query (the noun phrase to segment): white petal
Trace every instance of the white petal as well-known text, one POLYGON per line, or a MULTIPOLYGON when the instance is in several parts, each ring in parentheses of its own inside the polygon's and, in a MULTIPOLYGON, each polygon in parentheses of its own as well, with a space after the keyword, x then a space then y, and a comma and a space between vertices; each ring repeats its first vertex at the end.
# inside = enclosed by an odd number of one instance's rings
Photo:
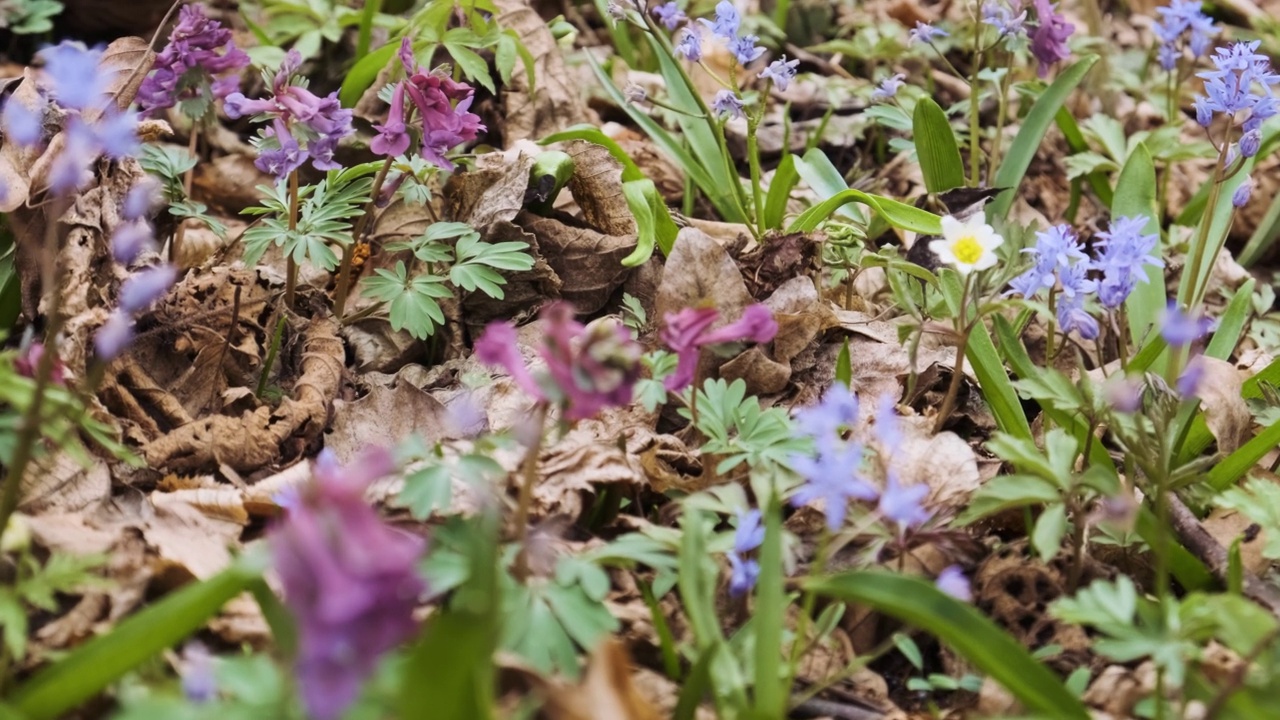
POLYGON ((943 239, 929 241, 929 249, 938 256, 940 261, 947 264, 954 264, 958 261, 951 249, 951 243, 943 239))
POLYGON ((953 241, 966 234, 966 225, 951 215, 944 215, 941 219, 942 236, 948 240, 953 241))

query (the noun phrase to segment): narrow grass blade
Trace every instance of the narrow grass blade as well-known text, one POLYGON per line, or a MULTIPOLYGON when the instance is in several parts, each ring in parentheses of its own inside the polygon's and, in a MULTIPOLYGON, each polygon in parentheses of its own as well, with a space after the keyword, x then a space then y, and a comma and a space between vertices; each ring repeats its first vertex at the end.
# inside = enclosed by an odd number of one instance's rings
MULTIPOLYGON (((818 195, 823 201, 849 189, 848 185, 839 171, 825 154, 817 147, 805 152, 803 156, 794 161, 797 173, 818 195)), ((835 211, 845 219, 860 221, 865 219, 848 206, 844 206, 835 211)))
POLYGON ((782 657, 783 622, 787 615, 783 573, 782 544, 782 513, 779 498, 775 495, 768 500, 764 513, 765 534, 759 557, 760 572, 756 588, 754 627, 755 634, 754 651, 754 713, 763 718, 784 718, 787 696, 787 688, 781 671, 782 657))
POLYGON ((1235 349, 1252 312, 1252 298, 1256 280, 1251 277, 1234 292, 1218 322, 1218 326, 1205 350, 1207 356, 1227 361, 1235 349))
POLYGON ((1266 254, 1280 237, 1280 193, 1273 198, 1266 214, 1255 230, 1237 258, 1238 263, 1247 268, 1253 265, 1266 254))
POLYGON ((399 39, 396 38, 376 50, 360 58, 347 74, 339 90, 339 99, 343 107, 354 107, 361 97, 372 85, 381 71, 392 59, 399 47, 399 39))
POLYGON ((1266 454, 1280 445, 1280 422, 1275 422, 1214 466, 1208 474, 1207 481, 1213 489, 1220 491, 1233 485, 1246 475, 1266 454))
POLYGON ((8 699, 8 704, 29 720, 55 720, 83 703, 139 665, 165 649, 173 646, 198 629, 228 601, 246 590, 260 577, 261 567, 246 557, 222 572, 202 582, 194 583, 174 592, 150 607, 119 623, 110 633, 96 637, 73 651, 62 660, 40 672, 17 688, 8 699))
POLYGON ((893 227, 925 234, 937 235, 941 233, 940 218, 932 213, 892 199, 867 193, 854 189, 846 189, 808 209, 789 226, 788 232, 805 232, 812 231, 844 205, 856 202, 868 206, 893 227))
POLYGON ((925 580, 878 570, 849 572, 805 582, 806 589, 819 594, 852 603, 859 603, 931 633, 962 655, 977 668, 999 682, 1029 709, 1052 717, 1066 719, 1085 719, 1090 715, 1084 706, 1049 669, 1033 658, 1025 648, 976 609, 947 595, 925 580))
POLYGON ((917 101, 912 120, 913 137, 926 189, 931 194, 936 194, 964 185, 963 163, 953 130, 945 113, 935 100, 926 96, 917 101))
MULTIPOLYGON (((1088 151, 1089 147, 1073 115, 1065 108, 1060 108, 1055 116, 1055 120, 1073 154, 1088 151)), ((1091 188, 1102 204, 1108 207, 1112 205, 1114 194, 1109 182, 1107 174, 1101 171, 1095 171, 1088 174, 1086 178, 1091 188)))
POLYGON ((977 322, 970 336, 966 356, 973 368, 984 397, 990 405, 1000 430, 1024 439, 1032 438, 1031 429, 1018 397, 998 352, 985 325, 977 322))
POLYGON ((765 203, 764 222, 766 229, 781 229, 791 191, 796 185, 799 179, 794 155, 787 154, 780 163, 770 183, 765 203))
MULTIPOLYGON (((1179 449, 1178 460, 1182 463, 1188 462, 1202 453, 1213 443, 1214 439, 1202 415, 1198 415, 1193 422, 1187 433, 1187 438, 1179 449)), ((1280 385, 1280 359, 1277 359, 1257 374, 1244 382, 1241 395, 1246 399, 1253 399, 1261 397, 1260 383, 1265 382, 1275 385, 1280 385)))
POLYGON ((1078 60, 1063 72, 1058 77, 1035 102, 1016 136, 995 177, 994 187, 1007 189, 989 207, 988 218, 1003 218, 1007 216, 1022 180, 1048 129, 1062 105, 1098 59, 1094 54, 1078 60))

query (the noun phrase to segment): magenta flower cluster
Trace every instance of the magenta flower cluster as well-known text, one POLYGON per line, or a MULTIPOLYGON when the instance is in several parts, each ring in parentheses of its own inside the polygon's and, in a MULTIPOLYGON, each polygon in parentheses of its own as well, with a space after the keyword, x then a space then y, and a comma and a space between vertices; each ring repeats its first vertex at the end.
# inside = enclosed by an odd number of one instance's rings
POLYGON ((678 392, 693 383, 701 347, 743 342, 765 343, 772 340, 778 329, 770 310, 763 305, 757 304, 745 309, 740 319, 715 330, 710 328, 719 318, 719 312, 713 308, 686 308, 676 313, 669 313, 664 320, 666 324, 661 333, 661 339, 677 356, 677 366, 674 372, 663 381, 667 391, 678 392))
POLYGON ((635 383, 640 378, 642 349, 629 330, 613 319, 605 318, 584 326, 574 320, 572 306, 556 301, 541 312, 544 340, 538 352, 546 363, 544 372, 537 377, 526 365, 517 346, 515 326, 502 321, 490 324, 475 344, 475 355, 482 362, 504 368, 524 391, 539 401, 560 406, 565 420, 574 421, 590 418, 606 407, 625 406, 632 401, 635 383))
POLYGON ((441 168, 452 170, 454 165, 446 156, 447 152, 458 145, 475 139, 479 131, 486 129, 478 116, 469 111, 475 93, 470 86, 455 81, 442 72, 423 73, 414 59, 410 38, 405 37, 398 54, 407 76, 395 85, 387 121, 374 127, 380 132, 369 147, 376 154, 393 157, 406 153, 411 144, 409 130, 415 108, 421 121, 421 142, 419 150, 424 158, 441 168))
POLYGON ((308 90, 294 78, 302 62, 301 54, 291 49, 274 77, 271 98, 249 99, 239 92, 232 93, 225 98, 225 113, 232 119, 255 115, 272 122, 258 140, 259 157, 254 163, 260 170, 283 179, 309 161, 318 170, 333 170, 342 167, 333 159, 339 140, 354 132, 352 125, 352 111, 341 107, 336 91, 322 98, 308 90))
POLYGON ((1045 77, 1052 66, 1069 57, 1070 53, 1067 42, 1074 31, 1074 25, 1066 21, 1065 17, 1057 12, 1056 5, 1048 0, 1031 0, 1037 17, 1037 25, 1030 35, 1031 41, 1030 48, 1033 55, 1039 62, 1037 72, 1040 77, 1045 77))
POLYGON ((316 720, 337 720, 350 705, 384 654, 412 636, 416 627, 412 614, 426 588, 416 569, 425 548, 424 539, 385 524, 363 497, 368 484, 394 470, 394 460, 386 449, 373 449, 344 469, 328 449, 316 458, 312 482, 288 499, 286 517, 269 530, 268 541, 286 601, 300 628, 295 670, 308 715, 316 720))
POLYGON ((200 110, 189 114, 201 117, 212 107, 212 99, 222 100, 238 88, 240 73, 250 62, 248 55, 234 45, 231 31, 205 15, 201 5, 189 4, 182 7, 177 24, 170 35, 168 43, 156 59, 152 73, 145 79, 138 91, 137 99, 145 114, 154 115, 181 102, 185 113, 190 106, 200 110))

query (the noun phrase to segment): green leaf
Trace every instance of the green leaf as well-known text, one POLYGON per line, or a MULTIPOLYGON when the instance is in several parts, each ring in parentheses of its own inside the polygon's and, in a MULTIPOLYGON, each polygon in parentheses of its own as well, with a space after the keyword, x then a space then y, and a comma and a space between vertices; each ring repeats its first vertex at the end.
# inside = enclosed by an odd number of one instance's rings
POLYGON ((368 54, 362 56, 347 73, 339 91, 339 98, 343 107, 352 108, 372 85, 381 71, 394 57, 400 45, 400 38, 391 38, 387 44, 368 54))
POLYGON ((1061 490, 1054 484, 1036 476, 1016 474, 997 476, 985 484, 974 494, 964 512, 954 521, 961 525, 968 525, 978 520, 1013 508, 1058 502, 1061 500, 1061 490))
POLYGON ((1235 290, 1222 314, 1218 319, 1218 324, 1204 352, 1207 356, 1227 361, 1235 350, 1244 329, 1252 313, 1252 301, 1256 280, 1250 277, 1245 283, 1235 290))
POLYGON ((937 194, 963 185, 965 181, 963 163, 954 132, 944 111, 931 97, 925 96, 917 101, 912 120, 913 136, 924 181, 928 194, 937 194))
POLYGON ((1032 545, 1036 550, 1042 561, 1049 562, 1060 551, 1062 540, 1066 533, 1068 523, 1065 505, 1061 503, 1055 503, 1046 508, 1036 521, 1031 538, 1032 545))
MULTIPOLYGON (((801 158, 794 160, 797 173, 818 195, 820 199, 827 200, 848 189, 848 185, 839 171, 825 154, 818 148, 809 149, 801 158)), ((850 207, 841 207, 835 212, 848 220, 861 221, 862 217, 850 207)))
POLYGON ((1262 552, 1263 556, 1270 559, 1280 559, 1280 486, 1269 480, 1251 479, 1240 486, 1226 489, 1217 500, 1217 504, 1225 508, 1238 511, 1252 522, 1256 523, 1265 531, 1262 552))
POLYGON ((646 178, 629 181, 622 183, 624 196, 637 224, 637 249, 621 261, 622 266, 632 267, 644 264, 651 256, 655 247, 661 248, 664 255, 669 254, 674 244, 678 229, 653 181, 646 178))
POLYGON ((844 341, 840 352, 837 358, 835 373, 835 381, 842 383, 847 387, 852 387, 852 373, 850 347, 847 336, 844 341))
POLYGON ((847 204, 857 202, 868 206, 893 227, 923 234, 936 235, 941 233, 940 219, 937 215, 890 198, 871 194, 855 189, 846 189, 807 210, 790 225, 788 232, 809 232, 815 229, 841 207, 847 204))
POLYGON ((997 350, 985 325, 978 322, 970 335, 966 355, 977 376, 984 398, 991 407, 1000 429, 1015 436, 1026 438, 1032 437, 1030 426, 997 350))
POLYGON ((382 0, 366 0, 364 7, 360 10, 355 57, 362 57, 367 56, 369 49, 372 29, 375 16, 381 11, 382 0))
POLYGON ((712 667, 718 656, 724 649, 725 645, 722 641, 707 646, 699 653, 688 674, 681 689, 676 707, 672 716, 673 720, 694 720, 697 716, 697 710, 711 686, 712 667))
POLYGON ((622 178, 624 182, 647 178, 626 151, 613 139, 604 134, 597 126, 585 124, 578 124, 547 136, 537 142, 541 145, 547 145, 568 140, 583 140, 604 147, 623 167, 622 178))
POLYGON ((1214 466, 1207 475, 1207 483, 1216 490, 1222 490, 1230 487, 1243 477, 1272 450, 1280 445, 1280 420, 1265 429, 1214 466))
POLYGON ((1020 185, 1048 129, 1062 105, 1098 59, 1097 55, 1090 55, 1079 60, 1063 71, 1035 102, 1019 130, 994 179, 993 187, 1006 189, 989 205, 988 218, 1006 218, 1020 185))
POLYGON ((759 563, 760 571, 756 586, 755 611, 752 623, 754 632, 754 711, 764 718, 784 718, 789 685, 782 673, 783 624, 787 614, 783 572, 782 512, 780 498, 775 494, 766 501, 764 512, 764 538, 760 551, 759 563))
POLYGON ((495 675, 493 659, 504 617, 499 610, 497 577, 501 563, 497 549, 497 522, 486 513, 468 537, 469 542, 463 554, 469 564, 468 579, 461 590, 465 595, 433 614, 428 621, 420 639, 409 653, 400 685, 399 716, 405 718, 422 717, 425 709, 430 708, 430 717, 441 720, 485 720, 492 717, 495 694, 495 675))
POLYGON ((59 662, 41 671, 14 690, 7 702, 28 720, 53 720, 76 708, 137 666, 196 631, 228 601, 246 590, 261 574, 261 567, 249 557, 243 557, 228 569, 204 581, 188 585, 116 625, 111 632, 98 636, 77 648, 59 662))
MULTIPOLYGON (((1140 145, 1128 159, 1118 177, 1111 208, 1112 218, 1145 216, 1148 220, 1143 232, 1158 235, 1160 231, 1156 198, 1156 175, 1152 158, 1145 145, 1140 145)), ((1130 336, 1136 340, 1156 334, 1152 331, 1167 306, 1163 268, 1143 264, 1142 269, 1146 276, 1146 282, 1139 282, 1126 300, 1125 307, 1129 322, 1130 336)))
POLYGON ((488 63, 474 51, 460 43, 445 41, 444 47, 458 64, 465 76, 479 83, 491 93, 496 93, 496 87, 489 72, 488 63))
POLYGON ((1085 720, 1089 715, 1083 704, 1063 686, 1050 670, 1035 660, 1021 644, 1003 631, 976 609, 947 595, 925 580, 877 570, 850 572, 803 582, 807 591, 853 603, 859 603, 932 633, 962 655, 978 669, 999 682, 1030 710, 1055 718, 1085 720))
POLYGON ((799 181, 799 175, 796 169, 795 155, 788 153, 782 159, 770 182, 766 198, 764 216, 764 224, 766 229, 781 229, 791 192, 799 181))

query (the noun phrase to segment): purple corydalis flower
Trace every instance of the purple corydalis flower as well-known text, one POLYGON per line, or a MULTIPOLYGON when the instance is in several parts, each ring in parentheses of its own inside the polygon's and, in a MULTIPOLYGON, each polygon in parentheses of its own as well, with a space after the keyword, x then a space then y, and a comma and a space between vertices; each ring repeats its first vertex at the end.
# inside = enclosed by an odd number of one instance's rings
POLYGON ((972 601, 972 591, 970 582, 958 565, 952 565, 944 569, 937 577, 935 583, 937 588, 946 594, 956 599, 967 603, 972 601))
POLYGON ((674 48, 675 54, 682 59, 691 62, 698 62, 702 59, 701 38, 697 30, 692 27, 687 27, 681 34, 674 48))
POLYGON ((368 484, 394 470, 394 460, 384 448, 366 452, 344 469, 329 449, 317 456, 311 480, 292 500, 284 518, 269 530, 267 540, 288 606, 299 625, 296 671, 303 700, 310 715, 318 720, 336 720, 355 699, 364 681, 372 674, 381 656, 412 636, 416 626, 412 613, 426 586, 415 570, 426 545, 423 539, 385 524, 363 497, 368 484))
POLYGON ((126 313, 118 309, 111 313, 108 319, 95 333, 94 342, 96 356, 103 362, 109 362, 119 356, 134 339, 133 319, 126 313))
POLYGON ((1203 127, 1209 127, 1215 114, 1225 115, 1233 125, 1239 122, 1245 133, 1258 129, 1264 121, 1275 115, 1280 109, 1271 87, 1280 83, 1280 74, 1273 72, 1268 57, 1256 52, 1260 41, 1234 43, 1226 47, 1217 48, 1211 59, 1215 66, 1215 70, 1198 73, 1197 76, 1205 80, 1204 89, 1205 94, 1196 98, 1195 105, 1197 120, 1203 127))
POLYGON ((271 125, 263 130, 259 143, 259 156, 254 164, 261 170, 282 179, 300 167, 309 159, 317 170, 337 169, 342 167, 332 160, 339 140, 355 132, 351 125, 352 111, 341 107, 336 91, 322 98, 291 82, 303 60, 296 50, 291 50, 274 77, 271 97, 263 99, 249 99, 239 92, 230 93, 225 99, 225 112, 232 120, 244 116, 262 115, 271 120, 271 125))
POLYGON ((177 279, 177 271, 174 266, 165 264, 142 269, 127 278, 122 285, 119 294, 119 309, 127 313, 135 313, 148 307, 165 295, 177 279))
POLYGON ((774 61, 759 74, 758 78, 772 80, 780 91, 785 91, 796 74, 796 69, 799 63, 798 59, 787 61, 785 55, 780 59, 774 61))
POLYGON ((1102 271, 1103 275, 1097 286, 1098 297, 1103 306, 1110 310, 1117 309, 1123 304, 1138 282, 1148 283, 1146 266, 1161 268, 1165 265, 1157 254, 1158 235, 1143 233, 1149 221, 1146 216, 1128 217, 1121 216, 1113 220, 1108 231, 1098 233, 1101 251, 1092 267, 1102 271))
POLYGON ((881 102, 886 102, 891 99, 894 98, 904 83, 905 75, 901 73, 896 73, 884 79, 871 94, 870 98, 872 103, 881 102))
POLYGON ((1042 78, 1047 76, 1050 67, 1070 56, 1067 41, 1074 31, 1074 25, 1066 21, 1065 17, 1057 12, 1054 4, 1047 0, 1032 0, 1032 4, 1036 12, 1038 25, 1031 35, 1031 51, 1039 63, 1037 74, 1042 78))
POLYGON ((917 527, 927 521, 932 515, 920 504, 929 493, 929 487, 923 483, 904 486, 891 474, 886 481, 885 489, 881 494, 878 508, 882 516, 898 525, 901 530, 917 527))
POLYGON ((386 123, 374 125, 380 134, 371 142, 370 149, 376 154, 392 157, 402 154, 410 148, 409 124, 411 116, 415 110, 422 126, 422 142, 419 150, 424 158, 443 169, 451 170, 456 166, 444 156, 452 148, 475 139, 479 131, 486 129, 477 115, 468 111, 475 97, 471 86, 457 82, 442 72, 423 73, 417 65, 410 38, 406 37, 402 41, 399 56, 407 77, 395 85, 386 123))
POLYGON ((1166 309, 1161 322, 1161 335, 1170 346, 1180 348, 1188 346, 1204 337, 1214 326, 1214 321, 1198 311, 1194 313, 1186 313, 1174 302, 1170 302, 1166 309))
POLYGON ((1193 56, 1198 58, 1206 53, 1213 38, 1219 31, 1210 18, 1202 12, 1202 3, 1198 0, 1173 0, 1169 6, 1155 9, 1160 17, 1153 26, 1153 32, 1161 43, 1158 53, 1158 58, 1163 70, 1174 70, 1183 52, 1183 38, 1189 35, 1189 39, 1185 44, 1191 51, 1193 56))
POLYGON ((545 381, 540 381, 526 366, 517 346, 515 327, 508 323, 491 323, 475 344, 475 355, 484 363, 503 367, 523 390, 540 401, 562 405, 565 419, 573 421, 592 417, 605 407, 626 405, 631 402, 635 383, 640 376, 642 350, 627 328, 610 318, 598 320, 585 327, 573 319, 573 311, 567 303, 557 302, 544 309, 541 315, 544 322, 544 341, 538 352, 546 362, 545 381))
POLYGON ((758 548, 763 543, 765 531, 761 524, 761 513, 757 508, 744 513, 740 512, 737 517, 737 527, 735 531, 733 549, 727 554, 731 567, 730 593, 735 596, 739 596, 749 591, 757 582, 760 571, 758 560, 743 557, 758 548))
MULTIPOLYGON (((14 369, 20 376, 35 379, 39 365, 44 355, 45 348, 42 342, 32 342, 22 349, 14 359, 13 364, 14 369)), ((48 381, 56 385, 64 385, 66 378, 66 369, 60 357, 55 357, 48 381)))
POLYGON ((741 118, 745 117, 744 110, 744 106, 741 99, 733 91, 726 89, 722 89, 717 92, 713 99, 711 108, 717 115, 737 118, 741 118))
POLYGON ((686 15, 675 2, 667 2, 654 7, 651 12, 668 30, 673 30, 681 23, 688 19, 686 15))
POLYGON ((169 36, 168 44, 156 58, 153 71, 144 81, 138 91, 138 101, 145 113, 153 115, 164 109, 187 100, 223 99, 239 85, 239 71, 249 65, 249 56, 234 45, 231 30, 206 16, 200 4, 189 4, 182 7, 177 24, 169 36))
POLYGON ((721 0, 717 4, 715 10, 715 20, 713 21, 703 18, 698 21, 709 28, 713 34, 719 37, 728 43, 735 40, 740 29, 741 17, 733 3, 728 0, 721 0))
POLYGON ((685 388, 693 381, 701 348, 705 346, 742 342, 766 343, 772 340, 777 331, 777 325, 767 307, 757 304, 745 309, 740 319, 716 330, 709 329, 719 318, 719 311, 713 308, 686 308, 676 313, 668 313, 660 338, 678 357, 676 370, 664 380, 664 386, 668 391, 677 392, 685 388))
POLYGON ((909 43, 932 43, 933 40, 940 37, 948 37, 949 33, 933 25, 917 21, 914 27, 909 33, 909 43))

